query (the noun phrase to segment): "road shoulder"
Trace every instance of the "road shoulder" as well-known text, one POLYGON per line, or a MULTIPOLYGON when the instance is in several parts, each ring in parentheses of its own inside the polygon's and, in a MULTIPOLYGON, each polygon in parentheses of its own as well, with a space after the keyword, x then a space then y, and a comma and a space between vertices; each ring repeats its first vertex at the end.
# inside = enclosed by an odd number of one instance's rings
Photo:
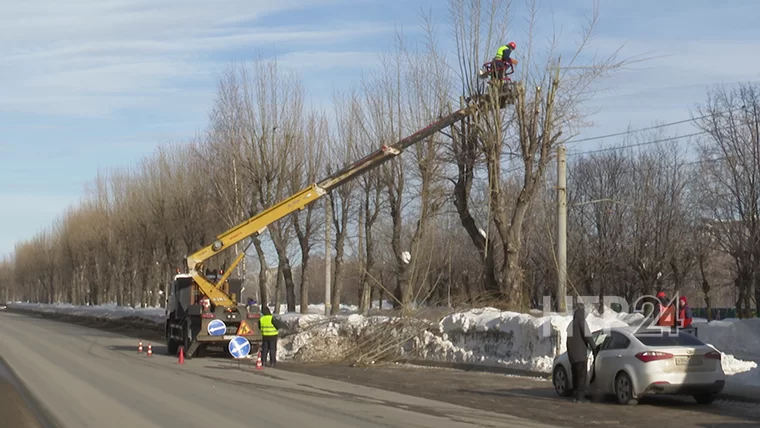
POLYGON ((4 426, 16 428, 59 428, 61 426, 21 382, 13 370, 0 355, 0 415, 2 415, 4 426))

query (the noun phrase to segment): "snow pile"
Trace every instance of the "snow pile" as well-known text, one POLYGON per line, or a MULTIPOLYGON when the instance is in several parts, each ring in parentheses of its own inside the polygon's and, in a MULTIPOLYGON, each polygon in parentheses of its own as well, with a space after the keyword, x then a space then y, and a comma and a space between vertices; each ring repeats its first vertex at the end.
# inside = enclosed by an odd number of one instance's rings
POLYGON ((760 361, 760 318, 750 318, 741 320, 729 321, 713 321, 709 323, 701 323, 696 326, 698 337, 704 341, 709 343, 724 352, 729 353, 741 359, 747 360, 760 361))
POLYGON ((757 368, 757 363, 752 361, 746 361, 740 360, 736 358, 732 355, 721 352, 722 355, 721 364, 724 371, 727 375, 734 375, 751 371, 757 368))
MULTIPOLYGON (((347 315, 359 313, 359 307, 355 305, 340 304, 339 308, 338 315, 347 315)), ((324 302, 319 304, 308 304, 307 314, 324 315, 325 311, 325 306, 324 302)), ((287 304, 280 304, 279 313, 282 314, 300 314, 301 309, 301 305, 295 305, 295 311, 289 313, 287 310, 287 304)), ((381 309, 385 310, 394 308, 392 302, 387 301, 383 301, 381 309)), ((375 309, 377 303, 373 301, 373 309, 375 309)), ((270 304, 270 308, 274 313, 274 306, 270 304)))
POLYGON ((315 362, 338 361, 348 358, 353 359, 380 354, 399 358, 410 347, 407 343, 412 337, 422 335, 426 330, 435 327, 432 323, 420 320, 405 320, 383 316, 366 317, 354 314, 348 316, 326 317, 322 315, 313 315, 299 316, 295 314, 287 314, 279 318, 285 323, 280 334, 281 338, 278 345, 278 359, 315 362))
POLYGON ((357 315, 336 317, 332 319, 323 315, 310 315, 286 314, 279 317, 285 326, 280 331, 281 338, 278 344, 278 358, 284 360, 317 360, 327 361, 341 359, 345 338, 360 334, 366 322, 365 318, 357 315))
POLYGON ((731 382, 738 384, 760 388, 760 368, 759 370, 755 364, 755 367, 749 370, 733 374, 730 379, 731 382))
POLYGON ((134 317, 149 320, 161 325, 164 321, 165 313, 165 309, 160 307, 135 308, 124 306, 119 306, 114 303, 101 305, 89 306, 77 306, 66 303, 48 304, 43 304, 19 302, 15 302, 8 305, 12 308, 15 308, 45 313, 59 313, 78 316, 87 316, 111 319, 128 318, 134 317))
MULTIPOLYGON (((513 312, 506 312, 493 308, 483 308, 450 315, 442 319, 437 329, 426 332, 425 337, 417 342, 420 358, 428 360, 471 363, 489 365, 499 365, 539 372, 550 372, 554 358, 565 351, 565 345, 572 316, 553 313, 545 316, 536 316, 513 312)), ((607 327, 628 325, 623 319, 634 321, 639 317, 628 314, 623 315, 610 311, 606 311, 602 317, 592 313, 587 316, 587 322, 591 331, 607 327)))
MULTIPOLYGON (((46 313, 60 313, 78 316, 88 316, 112 319, 135 317, 152 321, 163 325, 165 318, 165 309, 161 307, 135 308, 127 306, 119 306, 115 303, 96 305, 77 306, 66 303, 49 304, 14 302, 9 305, 16 308, 46 313)), ((325 315, 325 304, 310 304, 307 309, 308 315, 325 315)), ((358 306, 340 304, 338 315, 350 315, 358 312, 358 306)), ((280 316, 300 316, 300 305, 296 305, 295 312, 287 313, 287 304, 280 304, 280 316)), ((389 309, 393 307, 391 302, 383 301, 382 308, 389 309)))

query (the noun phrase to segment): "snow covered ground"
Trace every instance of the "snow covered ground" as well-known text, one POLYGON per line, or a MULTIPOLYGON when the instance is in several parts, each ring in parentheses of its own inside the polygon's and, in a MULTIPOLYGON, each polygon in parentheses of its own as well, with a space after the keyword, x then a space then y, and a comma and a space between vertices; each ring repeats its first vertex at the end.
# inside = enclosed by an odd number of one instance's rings
MULTIPOLYGON (((492 308, 479 308, 447 315, 439 322, 429 322, 425 331, 415 339, 415 353, 408 358, 447 362, 459 362, 502 366, 540 372, 549 373, 555 356, 564 352, 568 326, 573 316, 554 313, 533 315, 502 311, 492 308)), ((388 323, 390 318, 382 316, 362 317, 355 306, 342 305, 337 317, 325 317, 323 304, 309 305, 308 314, 302 315, 298 306, 295 313, 287 313, 283 304, 280 317, 286 325, 278 354, 281 359, 298 359, 302 360, 339 358, 346 348, 353 345, 368 328, 388 323)), ((732 319, 708 322, 703 319, 695 319, 694 323, 702 340, 714 346, 723 353, 723 367, 732 384, 760 387, 760 318, 742 320, 732 319)), ((138 317, 162 323, 164 315, 163 308, 130 308, 113 305, 91 306, 76 306, 65 304, 45 305, 16 302, 9 306, 40 311, 112 318, 138 317)), ((636 325, 644 318, 639 314, 620 314, 607 310, 601 316, 596 312, 589 313, 587 319, 590 329, 595 330, 608 326, 636 325)), ((369 330, 373 336, 387 330, 369 330)))

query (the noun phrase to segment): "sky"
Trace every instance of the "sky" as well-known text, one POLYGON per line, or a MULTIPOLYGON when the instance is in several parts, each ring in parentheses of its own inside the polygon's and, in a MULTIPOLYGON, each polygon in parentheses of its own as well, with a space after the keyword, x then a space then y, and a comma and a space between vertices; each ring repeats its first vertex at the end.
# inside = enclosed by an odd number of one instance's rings
MULTIPOLYGON (((178 1, 116 0, 84 1, 27 0, 0 4, 0 152, 5 164, 0 170, 0 256, 11 253, 16 243, 51 225, 67 206, 75 203, 99 171, 135 164, 161 144, 187 140, 205 128, 219 76, 229 64, 259 57, 276 57, 281 67, 298 70, 314 105, 329 106, 332 90, 346 88, 379 64, 379 54, 393 46, 396 27, 413 37, 419 30, 419 11, 430 10, 438 23, 444 58, 452 59, 453 45, 447 20, 447 0, 254 0, 178 1)), ((756 24, 760 3, 753 1, 670 0, 629 2, 602 0, 594 47, 602 56, 622 45, 621 57, 648 55, 653 58, 607 79, 590 106, 598 110, 591 118, 595 124, 578 139, 689 118, 696 103, 704 102, 709 85, 760 81, 760 28, 756 24)), ((591 9, 593 0, 542 0, 540 6, 537 41, 542 43, 554 28, 562 27, 561 39, 572 51, 578 30, 591 9)), ((514 17, 509 23, 509 38, 520 45, 526 37, 524 0, 512 0, 514 17)), ((615 140, 603 140, 575 144, 570 151, 591 150, 615 140)), ((686 125, 667 130, 683 134, 692 132, 686 125)))

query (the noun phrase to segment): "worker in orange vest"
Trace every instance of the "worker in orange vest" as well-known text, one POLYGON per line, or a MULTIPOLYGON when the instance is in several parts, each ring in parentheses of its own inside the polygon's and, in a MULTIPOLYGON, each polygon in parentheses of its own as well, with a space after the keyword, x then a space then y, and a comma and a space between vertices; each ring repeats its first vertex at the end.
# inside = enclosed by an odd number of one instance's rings
POLYGON ((685 296, 681 296, 679 300, 679 314, 678 319, 680 328, 689 328, 692 326, 693 316, 692 311, 689 305, 685 296))
POLYGON ((667 297, 663 291, 659 291, 657 295, 659 302, 659 319, 657 322, 658 326, 672 327, 676 327, 676 317, 675 308, 671 305, 668 304, 667 297))

